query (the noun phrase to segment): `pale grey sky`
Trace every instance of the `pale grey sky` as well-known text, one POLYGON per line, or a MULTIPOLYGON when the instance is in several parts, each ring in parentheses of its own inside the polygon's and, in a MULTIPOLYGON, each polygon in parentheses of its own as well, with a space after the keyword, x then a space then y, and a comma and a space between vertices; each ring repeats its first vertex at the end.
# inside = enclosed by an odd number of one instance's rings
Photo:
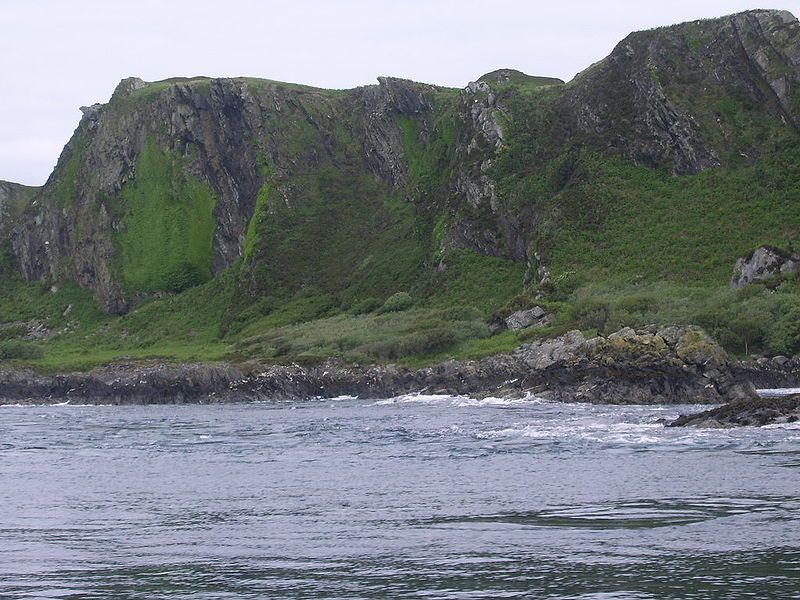
MULTIPOLYGON (((390 75, 457 87, 499 67, 517 68, 528 73, 568 78, 606 55, 630 31, 757 8, 749 0, 565 0, 544 2, 529 0, 291 0, 133 0, 0 0, 0 63, 4 86, 0 98, 0 178, 38 186, 45 181, 80 118, 79 106, 106 101, 121 78, 134 75, 150 81, 176 76, 254 76, 339 89, 372 83, 378 75, 390 75)), ((782 0, 777 7, 799 13, 800 0, 782 0)))

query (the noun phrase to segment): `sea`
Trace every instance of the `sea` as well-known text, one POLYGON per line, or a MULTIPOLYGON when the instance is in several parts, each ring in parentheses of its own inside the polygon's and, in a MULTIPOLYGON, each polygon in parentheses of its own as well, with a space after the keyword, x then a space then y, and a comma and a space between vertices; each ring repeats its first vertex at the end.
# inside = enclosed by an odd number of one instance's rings
POLYGON ((668 429, 663 423, 701 406, 615 406, 549 403, 533 397, 516 400, 417 394, 378 400, 345 397, 294 402, 132 406, 33 405, 0 407, 0 599, 311 599, 472 598, 629 599, 800 598, 800 424, 734 429, 668 429))

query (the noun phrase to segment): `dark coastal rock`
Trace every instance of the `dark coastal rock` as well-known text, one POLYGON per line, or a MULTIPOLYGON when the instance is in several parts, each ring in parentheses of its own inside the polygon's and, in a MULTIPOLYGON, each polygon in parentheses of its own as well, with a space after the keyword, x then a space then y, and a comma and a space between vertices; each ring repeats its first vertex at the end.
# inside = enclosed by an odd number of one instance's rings
POLYGON ((674 427, 724 428, 743 426, 762 426, 770 424, 787 423, 792 423, 800 420, 800 395, 780 398, 762 398, 737 400, 718 408, 692 415, 683 415, 667 426, 674 427))
POLYGON ((587 338, 577 330, 554 339, 534 341, 511 352, 474 361, 450 361, 417 370, 391 365, 346 365, 333 360, 317 366, 281 365, 185 365, 178 367, 160 364, 145 366, 113 365, 89 372, 44 377, 29 371, 0 371, 0 403, 83 402, 115 404, 136 403, 213 402, 264 400, 294 400, 345 395, 374 398, 418 392, 486 397, 518 397, 530 394, 558 401, 624 404, 681 403, 719 403, 756 397, 753 385, 737 375, 734 364, 716 343, 695 327, 665 329, 662 334, 624 329, 607 337, 587 338))
POLYGON ((773 358, 760 358, 754 361, 742 362, 733 366, 738 378, 752 382, 758 389, 771 388, 791 388, 800 387, 800 357, 795 357, 784 361, 782 356, 773 358))

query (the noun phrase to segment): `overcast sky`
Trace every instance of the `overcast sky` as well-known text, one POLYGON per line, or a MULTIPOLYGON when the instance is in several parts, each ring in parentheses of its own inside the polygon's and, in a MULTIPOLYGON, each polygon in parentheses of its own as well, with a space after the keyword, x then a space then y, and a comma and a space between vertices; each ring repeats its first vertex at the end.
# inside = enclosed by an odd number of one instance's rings
MULTIPOLYGON (((391 75, 444 85, 461 86, 496 68, 511 67, 533 74, 571 79, 577 72, 607 55, 628 32, 694 19, 728 14, 754 7, 753 0, 559 0, 460 0, 216 0, 0 0, 0 61, 3 84, 0 99, 0 178, 38 186, 45 181, 80 118, 78 106, 107 101, 119 79, 132 75, 151 81, 174 76, 254 76, 326 87, 343 88, 372 83, 378 75, 391 75)), ((782 0, 776 7, 798 12, 800 0, 782 0)))

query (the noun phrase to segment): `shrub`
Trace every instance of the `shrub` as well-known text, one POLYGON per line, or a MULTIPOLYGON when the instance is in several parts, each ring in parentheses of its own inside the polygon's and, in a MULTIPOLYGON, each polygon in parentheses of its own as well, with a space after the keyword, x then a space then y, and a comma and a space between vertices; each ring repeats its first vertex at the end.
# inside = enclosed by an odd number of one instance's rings
POLYGON ((27 333, 28 329, 26 325, 17 323, 18 324, 10 324, 0 327, 0 340, 8 340, 24 336, 27 333))
POLYGON ((771 325, 767 334, 767 344, 773 353, 777 353, 791 355, 800 352, 800 305, 794 304, 776 318, 771 325))
POLYGON ((359 352, 376 358, 393 360, 398 358, 423 356, 446 348, 452 345, 456 339, 456 333, 449 327, 439 327, 428 331, 416 332, 403 336, 371 343, 358 348, 359 352))
POLYGON ((381 301, 377 298, 369 297, 356 302, 350 308, 348 312, 353 315, 357 315, 366 314, 374 312, 382 307, 381 301))
POLYGON ((408 309, 412 306, 413 300, 410 294, 406 292, 397 292, 388 298, 378 312, 381 314, 391 312, 396 312, 408 309))
POLYGON ((607 303, 596 300, 586 300, 575 305, 573 316, 579 327, 583 329, 595 329, 600 333, 604 333, 607 327, 611 314, 611 308, 607 303))
POLYGON ((188 261, 181 261, 169 270, 164 277, 164 284, 166 291, 178 293, 201 284, 208 280, 209 274, 204 272, 196 265, 188 261))
POLYGON ((43 357, 43 352, 41 348, 28 343, 16 340, 7 340, 0 342, 0 360, 23 359, 23 360, 32 359, 37 359, 43 357))
POLYGON ((449 308, 439 310, 436 314, 441 319, 445 321, 483 321, 483 315, 479 310, 472 306, 454 306, 449 308))
POLYGON ((623 297, 617 304, 618 309, 631 314, 642 314, 657 310, 659 302, 658 298, 652 294, 646 293, 644 294, 634 294, 623 297))

